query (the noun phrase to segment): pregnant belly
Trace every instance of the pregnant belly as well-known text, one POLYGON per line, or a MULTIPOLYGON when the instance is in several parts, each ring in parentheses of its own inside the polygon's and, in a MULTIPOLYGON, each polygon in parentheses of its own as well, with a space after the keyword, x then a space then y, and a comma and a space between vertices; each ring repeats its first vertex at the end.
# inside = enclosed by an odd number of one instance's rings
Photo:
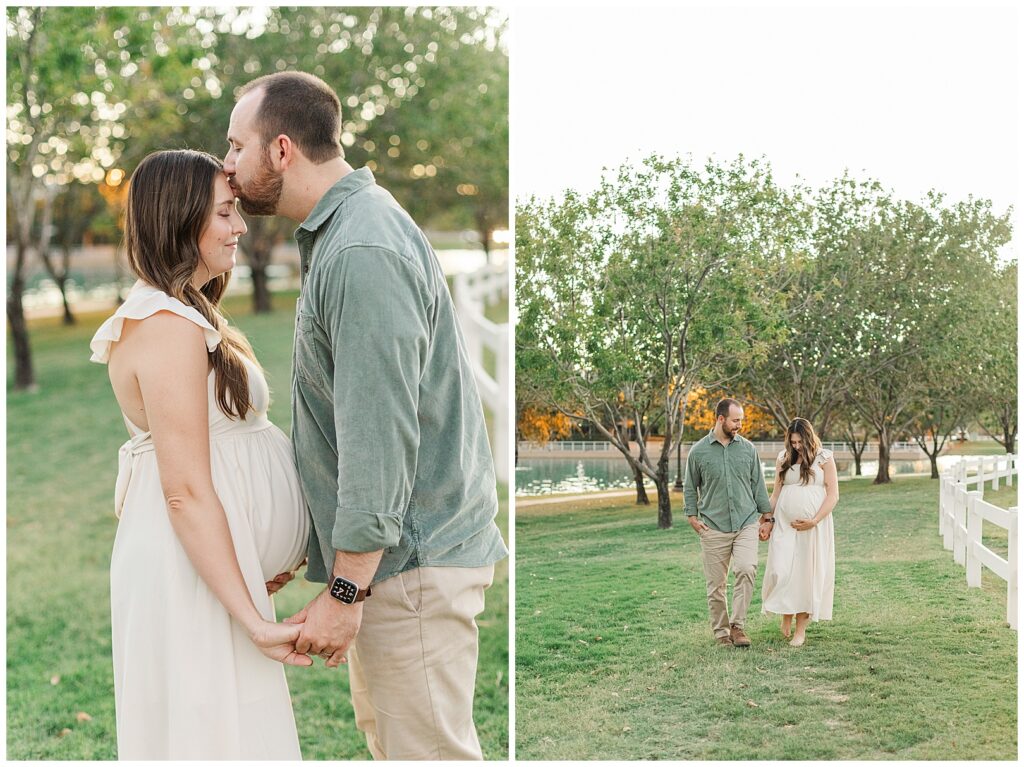
POLYGON ((783 521, 792 521, 798 519, 808 519, 814 516, 820 508, 825 498, 825 491, 823 487, 811 485, 807 486, 793 485, 795 486, 784 486, 780 494, 777 506, 777 514, 783 521))
POLYGON ((293 570, 304 558, 309 536, 310 520, 301 492, 290 443, 285 436, 276 429, 261 432, 245 440, 226 440, 215 448, 214 463, 215 484, 229 518, 238 513, 246 523, 265 581, 284 571, 293 570))

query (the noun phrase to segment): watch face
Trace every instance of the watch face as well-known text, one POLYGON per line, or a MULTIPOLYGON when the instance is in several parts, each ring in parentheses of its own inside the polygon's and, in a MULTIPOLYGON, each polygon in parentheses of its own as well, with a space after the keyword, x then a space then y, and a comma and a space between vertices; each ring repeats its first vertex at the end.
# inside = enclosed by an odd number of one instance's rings
POLYGON ((330 591, 331 596, 345 603, 350 604, 354 603, 358 593, 358 586, 354 583, 338 576, 332 583, 330 591))

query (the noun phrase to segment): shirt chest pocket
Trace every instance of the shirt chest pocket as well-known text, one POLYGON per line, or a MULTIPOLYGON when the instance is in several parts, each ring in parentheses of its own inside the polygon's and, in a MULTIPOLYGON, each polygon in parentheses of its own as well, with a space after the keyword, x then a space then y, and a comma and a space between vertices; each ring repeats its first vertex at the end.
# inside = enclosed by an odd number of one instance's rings
POLYGON ((304 312, 300 309, 296 321, 294 360, 294 374, 299 381, 321 388, 326 387, 326 377, 323 365, 320 360, 320 354, 321 344, 317 341, 323 338, 312 315, 304 312))

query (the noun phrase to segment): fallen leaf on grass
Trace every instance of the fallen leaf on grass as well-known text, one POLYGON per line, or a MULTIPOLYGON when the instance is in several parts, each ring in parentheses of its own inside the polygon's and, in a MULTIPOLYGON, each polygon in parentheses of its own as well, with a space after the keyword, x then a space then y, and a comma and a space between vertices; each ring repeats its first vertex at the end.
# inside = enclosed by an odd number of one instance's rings
POLYGON ((755 708, 759 708, 759 704, 758 704, 752 700, 748 700, 746 703, 748 707, 755 708))
POLYGON ((625 733, 631 732, 631 727, 627 725, 623 727, 622 732, 625 733))
POLYGON ((759 667, 755 667, 755 670, 758 672, 763 673, 767 673, 767 669, 764 669, 759 667))
POLYGON ((602 641, 602 637, 600 636, 595 636, 594 639, 594 641, 602 641))
POLYGON ((738 686, 742 689, 746 689, 748 686, 747 684, 743 683, 742 683, 738 686))
POLYGON ((83 711, 76 714, 76 720, 79 722, 87 722, 92 720, 92 717, 87 713, 83 711))
POLYGON ((60 683, 61 679, 61 675, 55 675, 51 677, 50 682, 51 685, 55 686, 60 683))
POLYGON ((589 645, 589 642, 585 641, 587 640, 579 639, 578 642, 583 644, 585 645, 589 645))
POLYGON ((72 730, 69 728, 63 728, 57 736, 62 738, 72 733, 72 730))

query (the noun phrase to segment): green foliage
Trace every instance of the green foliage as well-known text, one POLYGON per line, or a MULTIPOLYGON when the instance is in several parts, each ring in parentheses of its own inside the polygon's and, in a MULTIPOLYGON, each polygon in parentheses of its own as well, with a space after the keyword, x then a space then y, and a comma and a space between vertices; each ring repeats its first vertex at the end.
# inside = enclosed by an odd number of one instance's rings
POLYGON ((522 402, 556 410, 592 424, 621 451, 633 467, 659 484, 659 525, 672 524, 667 488, 667 459, 681 437, 687 396, 695 387, 718 388, 736 376, 737 369, 760 357, 779 332, 780 304, 777 285, 793 257, 801 223, 797 199, 775 185, 767 165, 740 157, 728 165, 710 161, 700 168, 681 158, 669 159, 652 156, 636 167, 626 166, 607 176, 596 191, 585 197, 569 190, 559 201, 528 200, 517 208, 516 251, 518 324, 516 329, 517 391, 522 402), (658 427, 666 437, 659 456, 648 454, 645 436, 658 427), (628 454, 631 438, 641 445, 638 460, 628 454))
MULTIPOLYGON (((760 579, 746 625, 754 644, 749 651, 713 647, 697 536, 685 525, 670 531, 652 530, 646 511, 610 499, 563 503, 517 510, 516 758, 554 760, 849 760, 1016 759, 1016 678, 1017 634, 1005 625, 1006 584, 986 573, 982 590, 967 589, 964 571, 943 548, 936 530, 937 489, 928 479, 906 479, 881 488, 863 480, 842 481, 836 516, 837 575, 834 620, 809 625, 807 645, 790 649, 778 632, 778 618, 760 615, 760 579)), ((1005 547, 1006 537, 986 534, 988 545, 1005 547)), ((762 545, 760 574, 767 547, 762 545)))
POLYGON ((50 183, 99 182, 105 169, 119 166, 128 172, 152 150, 187 146, 223 155, 234 89, 261 75, 285 69, 299 69, 317 74, 336 89, 343 104, 343 144, 355 165, 369 164, 421 224, 493 229, 507 224, 508 128, 508 56, 504 46, 506 21, 498 11, 469 8, 271 8, 267 9, 197 8, 50 8, 8 8, 8 97, 10 129, 18 139, 9 143, 8 159, 11 164, 32 166, 37 152, 44 155, 50 183))

